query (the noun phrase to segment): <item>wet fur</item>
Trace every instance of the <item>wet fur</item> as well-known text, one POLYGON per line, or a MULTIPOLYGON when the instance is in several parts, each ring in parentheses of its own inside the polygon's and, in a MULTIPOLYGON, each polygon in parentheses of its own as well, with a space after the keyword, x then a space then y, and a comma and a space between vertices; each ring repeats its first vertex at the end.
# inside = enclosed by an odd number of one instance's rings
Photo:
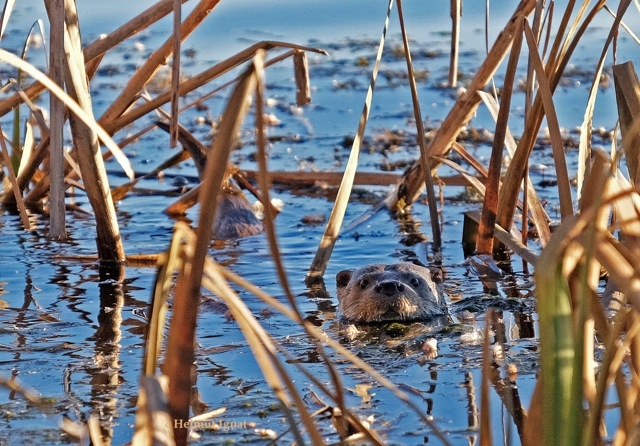
POLYGON ((224 189, 219 197, 220 201, 212 231, 212 238, 220 240, 227 240, 259 234, 263 231, 263 224, 255 215, 248 201, 244 195, 240 190, 232 190, 224 189))
POLYGON ((354 271, 346 270, 339 272, 336 277, 339 308, 344 318, 354 322, 377 322, 427 320, 448 314, 446 304, 441 286, 433 281, 430 270, 424 267, 406 263, 392 265, 378 264, 369 265, 354 271))

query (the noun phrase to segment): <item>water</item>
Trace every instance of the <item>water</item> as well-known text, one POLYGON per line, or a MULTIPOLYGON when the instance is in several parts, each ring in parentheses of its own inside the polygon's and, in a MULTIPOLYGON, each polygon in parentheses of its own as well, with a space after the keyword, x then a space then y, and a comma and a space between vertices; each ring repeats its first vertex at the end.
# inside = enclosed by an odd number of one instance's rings
MULTIPOLYGON (((126 443, 132 436, 143 343, 144 317, 156 273, 152 268, 128 267, 124 279, 101 283, 95 262, 71 260, 67 257, 95 253, 93 219, 76 212, 67 216, 72 239, 63 245, 46 240, 47 217, 38 215, 34 232, 23 232, 19 218, 4 208, 0 216, 0 299, 7 304, 0 312, 0 370, 39 392, 49 403, 44 411, 36 410, 12 393, 0 391, 0 432, 11 437, 11 444, 56 444, 69 442, 56 426, 56 414, 84 421, 91 413, 99 417, 105 438, 116 444, 126 443)), ((346 341, 341 331, 345 327, 336 313, 336 298, 311 298, 303 280, 324 228, 300 223, 304 214, 330 214, 332 200, 286 187, 276 187, 272 193, 286 205, 276 221, 279 243, 292 290, 304 315, 407 391, 412 399, 454 445, 477 442, 481 349, 480 335, 488 307, 498 309, 491 324, 493 342, 502 344, 507 358, 498 363, 503 380, 509 363, 518 366, 517 389, 523 405, 528 408, 537 369, 537 325, 532 278, 516 257, 492 295, 481 281, 467 270, 461 244, 464 211, 479 209, 460 186, 443 188, 443 267, 455 325, 405 342, 387 338, 346 341), (426 337, 437 338, 439 357, 426 361, 420 358, 419 343, 426 337)), ((330 57, 309 54, 314 102, 300 113, 294 106, 295 92, 290 61, 267 70, 269 109, 283 124, 269 129, 271 170, 343 170, 348 154, 341 142, 356 131, 371 71, 354 63, 363 56, 372 60, 386 10, 386 2, 347 2, 223 2, 183 46, 195 50, 195 58, 183 57, 185 75, 194 75, 259 39, 286 40, 328 49, 330 57)), ((246 423, 283 433, 287 427, 236 323, 228 321, 214 297, 205 293, 198 321, 197 384, 201 412, 226 407, 219 421, 246 423)), ((418 261, 432 263, 428 209, 420 202, 412 208, 413 223, 393 220, 384 212, 339 239, 324 279, 330 296, 335 296, 334 276, 338 271, 373 262, 418 261), (415 237, 416 232, 428 236, 423 240, 415 237)), ((437 126, 454 102, 455 92, 436 87, 447 78, 448 7, 406 2, 405 8, 416 68, 429 70, 429 78, 418 86, 424 114, 430 126, 437 126)), ((366 136, 372 148, 362 153, 360 169, 377 172, 381 164, 417 158, 417 148, 405 145, 393 152, 381 152, 372 141, 386 129, 413 133, 410 92, 398 73, 405 69, 404 61, 385 53, 366 136)), ((346 402, 363 418, 373 416, 373 425, 390 444, 437 444, 437 439, 416 416, 364 373, 340 364, 345 388, 371 384, 370 399, 349 391, 346 402)), ((168 247, 174 222, 161 212, 175 198, 132 194, 118 203, 118 217, 127 253, 157 253, 168 247)), ((100 114, 134 70, 168 34, 169 19, 108 54, 102 65, 113 67, 92 80, 96 114, 100 114)), ((212 257, 284 302, 264 235, 242 239, 210 251, 212 257)), ((249 293, 241 292, 241 296, 266 329, 318 378, 329 379, 314 347, 301 336, 302 330, 249 293)), ((78 0, 85 41, 109 31, 153 3, 112 1, 107 4, 78 0)), ((470 76, 483 58, 484 45, 482 8, 471 3, 464 10, 461 69, 470 76)), ((124 148, 137 172, 148 172, 173 154, 165 133, 155 130, 124 148)), ((561 126, 571 129, 580 124, 587 95, 586 79, 575 76, 555 94, 561 126)), ((180 121, 208 144, 210 127, 201 123, 201 118, 216 117, 225 104, 226 91, 206 101, 207 111, 186 110, 180 121)), ((43 16, 40 2, 23 2, 11 22, 6 41, 17 48, 33 20, 43 16)), ((491 390, 492 423, 497 442, 507 441, 499 432, 517 442, 517 433, 497 391, 491 390)), ((599 53, 610 18, 603 15, 595 32, 589 34, 575 59, 576 67, 591 68, 596 47, 599 53)), ((231 428, 226 431, 202 430, 199 444, 218 444, 224 440, 264 443, 251 429, 231 428)), ((371 195, 380 198, 390 189, 383 187, 360 187, 347 211, 346 223, 370 209, 371 195)), ((595 126, 610 129, 615 125, 615 96, 611 87, 600 92, 595 126)), ((192 162, 166 171, 166 180, 149 179, 139 182, 138 188, 171 191, 171 175, 196 176, 192 162)), ((328 401, 306 377, 289 368, 311 411, 320 408, 316 395, 328 401)), ((231 156, 244 169, 256 169, 252 132, 245 132, 244 147, 231 156)), ((516 2, 492 2, 492 40, 516 2)), ((555 188, 538 188, 552 218, 557 218, 555 188)), ((514 97, 513 133, 521 133, 522 96, 514 97)), ((491 118, 481 106, 471 125, 492 130, 491 118)), ((618 51, 637 61, 637 49, 625 37, 618 51)), ((489 156, 488 145, 468 143, 468 147, 480 160, 489 156)), ((549 148, 535 151, 535 162, 552 166, 549 148)), ((115 162, 107 163, 113 186, 124 181, 115 162)), ((399 45, 398 27, 393 15, 388 48, 399 45)), ((319 424, 328 441, 338 441, 328 420, 319 424)), ((555 178, 552 169, 532 174, 534 183, 555 178)), ((88 210, 86 198, 79 194, 69 200, 88 210)), ((569 168, 575 170, 574 151, 569 150, 569 168)), ((198 209, 191 209, 186 217, 195 222, 198 209)), ((453 173, 442 167, 440 176, 453 173)), ((212 82, 221 85, 228 77, 212 82)))

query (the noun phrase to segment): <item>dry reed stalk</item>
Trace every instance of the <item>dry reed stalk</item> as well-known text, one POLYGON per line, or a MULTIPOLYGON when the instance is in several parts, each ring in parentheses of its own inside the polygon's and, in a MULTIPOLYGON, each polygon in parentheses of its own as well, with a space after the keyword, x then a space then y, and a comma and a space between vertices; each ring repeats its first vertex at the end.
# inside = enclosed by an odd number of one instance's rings
MULTIPOLYGON (((552 4, 547 10, 546 5, 546 0, 538 1, 534 12, 532 28, 536 37, 537 43, 539 46, 543 28, 544 17, 549 17, 550 11, 553 6, 552 4), (548 15, 542 15, 546 13, 548 15)), ((536 80, 535 75, 530 55, 527 67, 527 73, 525 89, 525 121, 528 117, 529 111, 531 107, 536 80)), ((543 55, 545 54, 543 50, 543 55)))
POLYGON ((388 6, 383 29, 377 51, 376 58, 363 108, 343 177, 333 208, 318 248, 310 266, 306 279, 307 285, 321 282, 340 230, 350 195, 357 167, 359 154, 369 115, 373 93, 382 55, 391 12, 394 0, 389 0, 388 6))
POLYGON ((628 171, 632 184, 640 184, 638 164, 640 157, 640 121, 637 116, 640 116, 640 92, 638 91, 640 84, 632 62, 626 62, 613 67, 615 90, 621 130, 622 136, 622 146, 627 162, 628 171))
MULTIPOLYGON (((205 259, 210 240, 213 222, 217 211, 217 200, 222 187, 229 154, 235 142, 236 135, 249 107, 248 96, 255 88, 256 80, 254 74, 254 66, 250 65, 232 93, 221 120, 221 126, 207 160, 205 171, 205 180, 201 186, 201 207, 198 221, 197 238, 194 248, 193 258, 190 267, 178 277, 174 302, 174 315, 171 322, 171 331, 167 347, 166 372, 170 379, 169 394, 172 416, 176 419, 188 419, 189 414, 191 387, 190 371, 194 357, 193 349, 199 297, 205 259)), ((177 444, 181 445, 186 443, 187 431, 183 428, 173 428, 177 444)), ((255 57, 263 57, 263 52, 257 52, 255 57)))
MULTIPOLYGON (((498 225, 494 225, 494 235, 496 239, 505 246, 509 248, 513 253, 519 256, 530 265, 535 266, 538 260, 538 255, 524 244, 515 236, 498 225)), ((464 214, 479 224, 480 220, 480 214, 473 211, 469 211, 464 214)))
MULTIPOLYGON (((271 186, 266 163, 267 159, 264 117, 264 58, 256 58, 255 66, 257 81, 255 94, 256 116, 256 144, 258 152, 259 179, 259 186, 263 193, 262 202, 265 214, 264 225, 279 281, 286 295, 293 313, 295 321, 302 327, 307 327, 297 307, 295 299, 288 284, 287 276, 285 271, 277 241, 274 224, 275 214, 270 204, 269 191, 271 186)), ((292 396, 302 419, 304 425, 311 437, 313 443, 322 442, 322 436, 317 429, 313 420, 298 392, 289 387, 289 392, 292 396)), ((327 360, 326 365, 329 370, 336 390, 342 388, 331 364, 327 360)), ((289 385, 293 385, 281 366, 278 368, 283 380, 287 380, 289 385)), ((341 392, 337 392, 337 400, 341 409, 346 408, 341 397, 341 392)), ((321 345, 316 344, 318 351, 326 359, 321 345)), ((294 434, 300 438, 299 432, 294 428, 294 434)))
MULTIPOLYGON (((135 101, 139 93, 152 78, 157 71, 164 65, 166 60, 172 53, 174 49, 174 42, 185 40, 211 12, 217 5, 220 0, 201 0, 183 22, 179 30, 179 36, 173 35, 167 40, 147 58, 144 63, 133 75, 127 84, 99 119, 100 123, 110 128, 106 123, 111 123, 125 112, 135 101)), ((169 92, 169 101, 173 93, 169 92)), ((184 94, 181 90, 179 94, 184 94)))
MULTIPOLYGON (((49 147, 49 136, 44 136, 33 151, 31 156, 21 168, 17 176, 17 186, 19 187, 18 191, 23 191, 27 186, 37 172, 40 165, 45 158, 49 147)), ((2 196, 0 200, 3 204, 7 204, 13 202, 11 190, 7 189, 7 193, 2 196)))
POLYGON ((522 42, 522 29, 523 19, 516 27, 510 55, 501 96, 501 100, 496 121, 496 128, 493 141, 487 176, 486 187, 483 203, 481 220, 479 225, 476 243, 476 250, 478 254, 489 254, 493 252, 494 228, 496 219, 501 171, 505 142, 508 132, 508 123, 513 86, 522 42))
MULTIPOLYGON (((93 63, 100 60, 105 53, 117 45, 152 25, 173 11, 173 0, 161 0, 106 36, 102 36, 97 40, 87 46, 83 52, 85 59, 88 63, 93 63)), ((23 99, 16 94, 1 101, 0 102, 0 116, 4 115, 21 104, 23 99)), ((36 79, 36 81, 25 89, 26 96, 32 99, 47 89, 47 87, 36 79)), ((189 0, 182 0, 183 3, 189 0)))
MULTIPOLYGON (((303 66, 306 64, 306 55, 304 58, 304 62, 301 62, 302 56, 296 54, 299 50, 295 49, 291 49, 272 58, 266 61, 265 62, 264 66, 267 67, 292 57, 294 62, 294 76, 297 89, 302 89, 310 88, 307 86, 301 85, 306 81, 297 78, 305 75, 303 71, 308 69, 303 66)), ((236 77, 216 87, 212 90, 199 96, 196 100, 183 106, 180 111, 183 111, 194 106, 211 97, 237 82, 238 77, 236 77)), ((322 50, 318 50, 323 54, 328 54, 322 50)), ((297 94, 302 92, 298 90, 297 94)), ((299 104, 298 107, 305 104, 299 104)))
MULTIPOLYGON (((443 157, 450 149, 461 129, 471 118, 475 112, 481 100, 476 92, 482 89, 491 79, 511 45, 517 25, 517 21, 526 16, 533 10, 537 2, 533 0, 522 0, 509 21, 498 37, 487 57, 479 68, 477 73, 466 91, 456 102, 445 119, 429 145, 427 151, 429 155, 443 157)), ((400 202, 408 206, 417 199, 421 192, 424 174, 421 162, 414 162, 404 175, 402 180, 390 194, 376 208, 386 207, 390 209, 397 209, 400 202)))
MULTIPOLYGON (((377 382, 384 387, 390 390, 394 395, 408 407, 415 412, 418 417, 427 425, 444 444, 449 444, 445 436, 425 414, 423 410, 411 401, 408 394, 402 390, 370 365, 337 341, 327 337, 325 333, 317 327, 305 320, 303 322, 308 333, 315 339, 322 342, 335 351, 351 363, 373 378, 377 382)), ((292 320, 296 320, 296 316, 292 309, 284 305, 278 300, 264 292, 263 290, 249 282, 240 276, 226 269, 220 269, 226 279, 251 293, 292 320)), ((327 396, 334 398, 333 392, 325 391, 327 396)), ((298 361, 293 363, 301 370, 302 370, 298 361)), ((325 385, 318 385, 318 388, 325 389, 325 385)))
POLYGON ((186 160, 191 159, 187 151, 180 151, 162 163, 151 171, 143 175, 136 177, 133 181, 111 188, 112 201, 117 202, 123 199, 138 183, 140 181, 147 178, 151 178, 156 176, 161 172, 171 167, 173 167, 186 160))
POLYGON ((171 99, 170 126, 170 148, 176 148, 178 140, 179 96, 180 71, 181 57, 181 7, 181 0, 174 0, 173 17, 173 45, 172 58, 171 81, 171 91, 172 95, 171 99))
POLYGON ((175 445, 171 428, 174 422, 169 413, 166 398, 167 381, 165 376, 141 376, 137 404, 135 432, 131 441, 131 446, 141 446, 154 445, 171 446, 175 445))
MULTIPOLYGON (((105 130, 97 124, 93 117, 85 113, 81 107, 67 94, 54 83, 43 73, 33 66, 7 51, 0 49, 0 61, 3 61, 25 72, 32 77, 45 85, 45 87, 63 101, 73 114, 77 115, 80 120, 94 131, 102 142, 112 153, 127 175, 133 179, 133 171, 127 158, 105 130)), ((48 148, 48 134, 47 137, 47 144, 43 149, 48 148)))
MULTIPOLYGON (((610 231, 617 228, 633 237, 640 237, 640 194, 623 178, 612 171, 612 160, 603 152, 599 150, 593 153, 594 161, 583 191, 580 213, 563 221, 542 253, 535 273, 539 299, 542 374, 542 397, 534 403, 544 407, 542 429, 545 434, 545 444, 553 444, 561 441, 565 444, 591 444, 602 441, 600 429, 606 395, 610 384, 615 381, 620 405, 620 428, 614 436, 614 444, 637 435, 635 427, 640 419, 637 402, 640 391, 640 383, 637 379, 625 380, 621 368, 625 358, 631 375, 637 377, 640 370, 640 324, 636 315, 640 307, 640 250, 628 248, 613 237, 610 231), (610 278, 619 288, 632 309, 620 308, 610 329, 601 305, 596 298, 601 265, 609 271, 610 278), (600 366, 598 380, 594 382, 593 347, 594 326, 605 341, 605 358, 600 366), (619 341, 625 320, 632 314, 633 323, 628 326, 624 342, 619 341), (582 423, 583 401, 587 401, 590 409, 585 427, 582 423), (613 226, 609 225, 613 209, 616 217, 613 226)), ((536 414, 541 408, 532 407, 536 414)))
MULTIPOLYGON (((109 185, 100 149, 98 136, 94 130, 88 126, 76 114, 70 114, 69 118, 74 142, 85 189, 96 219, 97 244, 98 256, 102 262, 120 263, 125 261, 124 247, 121 239, 114 205, 110 193, 109 185)), ((80 31, 75 4, 72 0, 65 0, 65 20, 66 24, 64 41, 66 60, 66 85, 70 95, 89 117, 93 116, 91 100, 81 47, 80 31)))
POLYGON ((580 129, 580 134, 578 160, 577 183, 577 198, 580 200, 584 183, 584 179, 588 175, 590 167, 592 127, 595 108, 595 103, 599 85, 599 81, 604 67, 604 63, 613 34, 614 28, 612 28, 603 47, 594 75, 585 109, 584 117, 580 129))
POLYGON ((453 88, 457 86, 458 68, 459 43, 460 37, 460 21, 462 14, 462 0, 450 0, 450 15, 452 22, 451 45, 449 75, 449 86, 453 88))
MULTIPOLYGON (((298 50, 294 50, 293 54, 294 72, 294 77, 296 85, 296 105, 299 107, 303 106, 311 102, 309 74, 306 52, 298 50)), ((269 62, 265 62, 265 67, 268 66, 269 62)))
POLYGON ((552 90, 545 75, 545 69, 541 57, 537 50, 537 43, 528 22, 525 22, 524 30, 529 49, 529 54, 538 78, 539 86, 538 91, 542 100, 544 112, 547 120, 550 135, 552 150, 558 185, 561 218, 567 218, 573 214, 573 209, 569 176, 564 151, 564 147, 559 124, 552 96, 552 90))
MULTIPOLYGON (((245 49, 233 56, 181 82, 179 90, 181 95, 185 95, 233 69, 251 59, 252 55, 260 49, 268 50, 276 48, 290 48, 314 52, 322 54, 327 54, 324 50, 285 42, 271 41, 261 41, 245 49)), ((140 104, 111 121, 105 123, 105 127, 110 133, 114 133, 152 111, 169 102, 171 98, 171 92, 165 92, 150 101, 140 104)))
MULTIPOLYGON (((339 172, 310 172, 301 171, 297 172, 277 171, 270 171, 269 173, 271 184, 290 185, 293 187, 299 187, 312 186, 318 182, 325 183, 330 186, 339 186, 342 178, 343 174, 339 172)), ((390 173, 368 172, 357 172, 354 178, 354 184, 367 185, 375 185, 386 186, 396 184, 401 175, 390 173)), ((252 180, 258 178, 258 172, 250 170, 243 170, 242 173, 247 179, 252 180)), ((444 178, 445 183, 450 180, 452 182, 456 180, 449 178, 444 178)))
MULTIPOLYGON (((304 328, 309 338, 314 341, 315 346, 328 370, 335 392, 332 396, 346 422, 356 426, 356 429, 374 444, 382 444, 378 435, 370 429, 364 427, 360 420, 351 413, 346 406, 343 396, 341 379, 325 352, 320 340, 315 338, 310 331, 310 324, 306 323, 296 304, 296 300, 289 286, 277 241, 274 224, 275 214, 269 199, 269 191, 271 187, 267 165, 266 139, 264 131, 265 127, 264 118, 264 67, 260 58, 255 61, 256 69, 256 75, 259 80, 257 85, 255 97, 256 111, 256 143, 258 154, 259 173, 258 177, 259 187, 263 191, 262 200, 265 216, 264 220, 265 230, 276 269, 278 278, 287 298, 293 315, 293 320, 300 326, 304 328)), ((307 411, 306 407, 295 391, 292 395, 296 403, 297 408, 303 419, 304 424, 314 443, 321 441, 321 436, 307 411)), ((323 389, 327 392, 326 388, 322 385, 323 389)), ((290 393, 294 389, 289 389, 290 393)))
POLYGON ((491 356, 490 345, 490 322, 493 315, 493 310, 489 309, 485 316, 485 324, 483 334, 483 344, 481 390, 480 419, 480 445, 485 446, 493 445, 492 438, 491 419, 490 414, 489 377, 491 374, 491 365, 490 360, 491 356))
MULTIPOLYGON (((298 172, 270 171, 269 174, 271 183, 286 186, 291 189, 309 187, 314 187, 319 181, 329 186, 339 186, 343 177, 343 173, 335 172, 298 172)), ((401 177, 399 174, 367 172, 357 172, 354 178, 354 185, 369 185, 388 186, 395 185, 401 177)), ((163 210, 166 214, 174 216, 184 215, 188 209, 197 203, 199 186, 195 186, 163 210)), ((443 177, 438 177, 438 181, 451 186, 463 186, 469 184, 467 177, 480 181, 481 180, 466 171, 463 175, 455 175, 443 177)), ((128 183, 112 189, 112 195, 120 199, 133 188, 136 184, 128 183)), ((243 171, 239 174, 250 180, 257 180, 259 173, 251 170, 243 171)), ((154 176, 155 172, 163 169, 159 167, 143 177, 154 176)), ((142 177, 138 177, 133 183, 137 182, 142 177)))
MULTIPOLYGON (((399 20, 402 34, 405 57, 407 64, 407 74, 411 92, 415 123, 416 121, 417 139, 418 145, 420 149, 420 158, 424 172, 430 172, 425 176, 425 185, 427 193, 433 240, 433 251, 440 254, 442 243, 441 232, 440 228, 437 205, 430 159, 427 153, 427 147, 424 128, 413 67, 409 45, 409 41, 404 23, 404 16, 402 10, 402 0, 397 0, 399 20)), ((451 0, 457 3, 459 8, 459 0, 451 0)))
MULTIPOLYGON (((528 163, 528 159, 544 116, 543 102, 539 91, 527 119, 524 132, 519 142, 517 150, 507 170, 499 201, 497 222, 503 227, 511 227, 514 216, 513 204, 518 195, 519 187, 528 163)), ((583 14, 578 15, 567 36, 563 35, 573 9, 567 8, 564 15, 556 38, 553 45, 549 59, 545 65, 545 70, 551 95, 555 89, 569 60, 579 41, 602 6, 603 2, 598 2, 578 27, 577 21, 583 14), (562 51, 558 53, 563 37, 565 40, 562 51)), ((548 227, 541 225, 535 220, 543 247, 551 237, 548 227)))
MULTIPOLYGON (((522 215, 528 215, 531 208, 531 218, 537 227, 548 228, 548 224, 550 220, 538 196, 528 173, 528 169, 525 169, 525 178, 523 196, 522 202, 518 202, 518 206, 522 211, 522 215)), ((479 91, 478 93, 481 97, 496 122, 497 122, 499 106, 495 98, 491 95, 487 93, 479 91)), ((511 159, 517 148, 517 142, 507 127, 504 142, 511 159)), ((521 243, 526 245, 527 241, 528 220, 523 218, 521 234, 521 243)), ((460 144, 454 143, 453 148, 457 151, 459 151, 456 147, 460 144)), ((518 230, 513 226, 510 230, 513 233, 518 230)))
MULTIPOLYGON (((55 95, 50 94, 50 121, 49 142, 50 175, 51 181, 49 199, 49 209, 50 217, 49 238, 57 240, 63 240, 67 239, 65 214, 64 157, 64 134, 65 111, 64 104, 55 95)), ((46 5, 49 16, 50 28, 49 76, 53 82, 60 86, 64 84, 65 59, 64 54, 64 32, 65 23, 64 0, 47 0, 46 5)), ((20 188, 15 191, 20 192, 20 188)))
POLYGON ((166 444, 173 444, 172 422, 166 423, 163 429, 156 429, 156 420, 171 419, 166 401, 168 386, 166 382, 166 375, 156 378, 156 372, 162 345, 169 293, 173 285, 173 276, 176 271, 182 271, 184 267, 182 252, 183 243, 193 245, 196 236, 185 222, 177 222, 174 227, 174 231, 170 245, 166 253, 161 254, 157 259, 157 272, 151 299, 149 321, 146 329, 139 397, 137 402, 135 430, 131 444, 149 444, 157 435, 162 435, 166 444))
POLYGON ((181 195, 180 198, 165 208, 163 212, 170 216, 179 216, 183 215, 193 206, 198 203, 199 196, 201 184, 198 184, 187 192, 181 195))

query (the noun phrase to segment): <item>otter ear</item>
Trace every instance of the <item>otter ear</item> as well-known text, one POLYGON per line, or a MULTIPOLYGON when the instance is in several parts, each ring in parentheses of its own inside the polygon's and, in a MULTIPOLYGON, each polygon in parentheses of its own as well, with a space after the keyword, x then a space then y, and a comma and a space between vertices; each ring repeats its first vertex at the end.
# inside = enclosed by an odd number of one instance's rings
POLYGON ((442 269, 435 267, 429 267, 431 278, 434 283, 442 283, 444 282, 443 273, 442 269))
POLYGON ((348 270, 342 270, 344 271, 340 271, 336 276, 336 279, 337 287, 340 288, 346 287, 350 280, 351 279, 352 271, 348 270))

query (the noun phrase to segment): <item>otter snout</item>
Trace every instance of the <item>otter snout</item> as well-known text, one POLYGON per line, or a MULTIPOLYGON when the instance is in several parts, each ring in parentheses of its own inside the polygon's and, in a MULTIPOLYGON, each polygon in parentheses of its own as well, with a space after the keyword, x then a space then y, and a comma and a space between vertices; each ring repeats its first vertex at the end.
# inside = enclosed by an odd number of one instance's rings
POLYGON ((377 284, 374 289, 376 293, 384 294, 389 297, 393 296, 404 291, 406 287, 402 283, 395 281, 388 281, 377 284))

